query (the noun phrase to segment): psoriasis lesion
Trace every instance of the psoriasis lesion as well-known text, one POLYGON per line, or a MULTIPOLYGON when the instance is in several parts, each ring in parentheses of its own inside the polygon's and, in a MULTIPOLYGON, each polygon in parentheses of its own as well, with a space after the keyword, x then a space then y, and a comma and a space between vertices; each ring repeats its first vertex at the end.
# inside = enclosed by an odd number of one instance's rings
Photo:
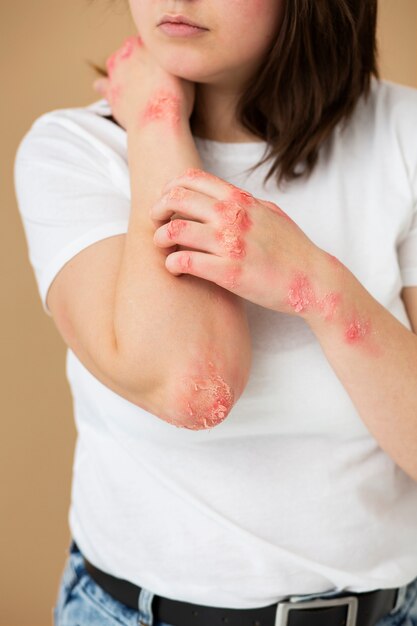
POLYGON ((167 227, 167 233, 170 239, 174 239, 178 237, 182 231, 184 231, 187 225, 187 220, 176 219, 170 221, 167 227))
POLYGON ((295 313, 300 313, 304 314, 313 313, 317 313, 323 317, 326 321, 330 321, 334 319, 341 303, 342 299, 342 295, 335 291, 330 291, 324 294, 322 298, 317 297, 311 281, 305 272, 300 271, 296 271, 288 284, 287 303, 295 313))
POLYGON ((371 317, 366 314, 360 314, 353 308, 349 315, 344 317, 343 322, 344 333, 343 338, 346 345, 351 346, 356 346, 365 348, 371 356, 379 357, 383 355, 384 351, 381 346, 381 342, 376 340, 379 334, 374 328, 371 317))
POLYGON ((231 194, 234 199, 216 202, 214 205, 214 209, 221 221, 221 225, 216 231, 215 236, 221 247, 226 253, 228 257, 235 259, 241 259, 246 256, 246 247, 244 235, 253 226, 253 222, 248 213, 247 209, 238 201, 239 197, 247 207, 252 202, 253 198, 250 194, 235 188, 231 194))
POLYGON ((151 122, 160 121, 166 121, 172 129, 176 130, 179 126, 181 121, 181 102, 179 97, 165 90, 161 90, 149 99, 143 112, 140 117, 140 125, 145 126, 151 122))
POLYGON ((203 430, 215 427, 225 420, 234 404, 235 396, 233 389, 224 379, 215 363, 209 359, 205 366, 201 363, 197 364, 196 372, 179 378, 177 382, 175 408, 164 419, 176 427, 192 430, 203 430))
POLYGON ((322 320, 338 331, 340 340, 347 346, 356 347, 366 350, 371 356, 381 356, 383 352, 377 332, 374 328, 371 317, 366 311, 360 311, 355 303, 355 292, 348 291, 347 268, 334 256, 327 253, 324 257, 331 271, 330 276, 337 276, 329 281, 329 285, 339 285, 334 289, 328 288, 319 296, 313 280, 308 274, 300 270, 294 272, 287 286, 287 296, 286 301, 291 310, 307 319, 313 329, 317 327, 313 319, 322 320))

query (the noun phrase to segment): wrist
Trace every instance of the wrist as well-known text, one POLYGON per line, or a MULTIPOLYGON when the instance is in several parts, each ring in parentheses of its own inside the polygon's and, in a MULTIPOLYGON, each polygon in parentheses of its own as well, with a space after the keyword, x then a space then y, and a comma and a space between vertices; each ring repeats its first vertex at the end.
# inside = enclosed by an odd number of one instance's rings
POLYGON ((150 100, 145 108, 140 110, 133 115, 130 115, 126 124, 126 131, 129 133, 155 132, 174 137, 179 134, 190 130, 190 121, 184 106, 179 103, 175 103, 175 107, 172 103, 164 104, 150 100))
POLYGON ((144 125, 137 124, 137 121, 132 121, 127 124, 127 137, 128 157, 131 152, 135 152, 141 151, 151 158, 154 153, 157 157, 158 161, 170 159, 172 154, 180 154, 186 151, 191 151, 195 157, 199 160, 199 156, 190 127, 189 120, 183 115, 179 120, 175 128, 168 124, 163 120, 156 120, 144 125))
POLYGON ((130 174, 131 200, 135 213, 146 215, 146 220, 150 219, 148 215, 149 209, 161 196, 165 185, 174 178, 179 176, 189 168, 203 168, 202 162, 193 137, 188 120, 182 117, 175 133, 168 132, 162 121, 158 120, 139 128, 133 124, 129 124, 127 132, 128 164, 130 174))
POLYGON ((323 326, 336 325, 344 316, 347 301, 348 301, 352 275, 348 268, 337 258, 318 247, 311 265, 308 277, 309 288, 304 307, 301 301, 299 314, 307 323, 313 331, 323 326))

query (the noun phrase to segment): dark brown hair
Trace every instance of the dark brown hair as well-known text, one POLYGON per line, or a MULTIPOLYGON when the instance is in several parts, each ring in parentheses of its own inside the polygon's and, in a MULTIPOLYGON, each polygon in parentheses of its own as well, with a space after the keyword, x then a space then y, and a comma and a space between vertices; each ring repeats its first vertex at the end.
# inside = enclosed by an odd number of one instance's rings
MULTIPOLYGON (((271 159, 272 163, 265 178, 265 182, 275 173, 278 186, 285 180, 289 181, 312 172, 317 162, 320 149, 330 137, 336 125, 340 122, 347 123, 362 95, 367 99, 370 91, 371 75, 379 79, 377 41, 376 37, 377 17, 377 0, 283 0, 285 4, 282 24, 277 37, 266 54, 258 70, 245 87, 237 106, 236 115, 242 126, 268 144, 266 154, 250 171, 271 159), (297 165, 303 163, 305 168, 301 171, 296 171, 297 165)), ((106 71, 91 64, 101 75, 106 75, 106 71)), ((189 120, 192 129, 194 112, 189 120)))

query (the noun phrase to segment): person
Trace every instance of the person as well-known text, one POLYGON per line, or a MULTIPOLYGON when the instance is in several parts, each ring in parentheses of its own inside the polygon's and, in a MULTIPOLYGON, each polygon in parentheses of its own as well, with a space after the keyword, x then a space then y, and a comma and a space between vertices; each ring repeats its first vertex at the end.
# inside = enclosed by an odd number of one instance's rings
POLYGON ((417 90, 379 78, 375 37, 377 2, 317 0, 206 0, 182 2, 129 1, 135 32, 106 61, 107 72, 94 85, 101 98, 87 106, 50 110, 35 120, 19 144, 15 161, 16 194, 41 301, 67 346, 66 373, 73 397, 77 434, 69 516, 71 541, 53 612, 55 626, 128 625, 385 626, 417 624, 417 466, 416 462, 417 288, 417 90))

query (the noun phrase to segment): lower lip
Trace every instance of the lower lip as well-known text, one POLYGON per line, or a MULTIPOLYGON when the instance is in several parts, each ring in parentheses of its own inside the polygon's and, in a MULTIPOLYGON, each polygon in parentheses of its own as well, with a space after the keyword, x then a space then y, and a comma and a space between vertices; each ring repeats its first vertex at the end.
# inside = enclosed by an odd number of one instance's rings
POLYGON ((207 32, 208 29, 205 29, 185 24, 179 23, 171 23, 167 22, 159 25, 159 28, 165 33, 170 36, 177 37, 189 37, 201 35, 203 33, 207 32))

